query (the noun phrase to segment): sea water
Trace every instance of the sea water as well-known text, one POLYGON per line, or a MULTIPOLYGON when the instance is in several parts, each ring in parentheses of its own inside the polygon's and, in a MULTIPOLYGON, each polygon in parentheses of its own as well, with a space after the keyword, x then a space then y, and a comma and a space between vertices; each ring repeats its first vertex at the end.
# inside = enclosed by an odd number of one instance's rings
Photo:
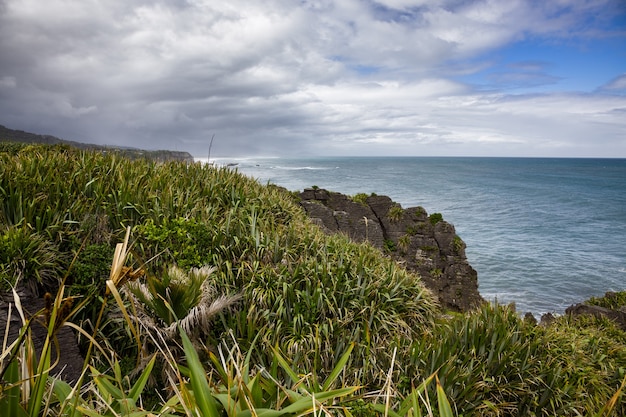
POLYGON ((217 163, 229 163, 241 172, 263 183, 272 183, 295 191, 314 186, 351 195, 361 193, 387 195, 404 207, 423 206, 429 213, 438 212, 456 228, 457 234, 466 242, 468 262, 478 271, 479 291, 484 298, 506 304, 514 302, 520 312, 531 312, 537 316, 547 312, 561 313, 570 305, 607 292, 626 290, 626 159, 596 159, 413 157, 398 158, 374 157, 334 157, 302 159, 262 158, 220 159, 217 163))

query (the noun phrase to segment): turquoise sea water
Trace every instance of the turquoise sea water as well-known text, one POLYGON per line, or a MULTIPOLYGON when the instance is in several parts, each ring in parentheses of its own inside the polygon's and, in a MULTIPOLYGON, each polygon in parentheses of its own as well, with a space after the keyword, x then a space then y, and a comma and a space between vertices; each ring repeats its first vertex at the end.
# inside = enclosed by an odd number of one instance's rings
POLYGON ((538 316, 546 312, 561 313, 569 305, 609 291, 626 289, 626 159, 450 158, 399 158, 373 157, 351 158, 337 157, 306 159, 221 159, 217 163, 236 163, 239 171, 266 183, 274 183, 293 191, 315 186, 348 194, 373 193, 387 195, 404 207, 423 206, 429 213, 440 212, 446 220, 454 224, 457 232, 466 241, 468 261, 478 272, 480 291, 483 297, 503 303, 515 302, 519 312, 531 311, 538 316))

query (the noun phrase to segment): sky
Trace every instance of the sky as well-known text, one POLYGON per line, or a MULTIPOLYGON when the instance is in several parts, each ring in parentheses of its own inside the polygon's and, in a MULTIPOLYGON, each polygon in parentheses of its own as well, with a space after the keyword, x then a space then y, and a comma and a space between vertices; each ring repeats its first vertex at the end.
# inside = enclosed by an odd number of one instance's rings
POLYGON ((88 143, 186 151, 197 157, 262 156, 445 156, 626 157, 626 0, 254 0, 0 0, 0 123, 6 127, 88 143))

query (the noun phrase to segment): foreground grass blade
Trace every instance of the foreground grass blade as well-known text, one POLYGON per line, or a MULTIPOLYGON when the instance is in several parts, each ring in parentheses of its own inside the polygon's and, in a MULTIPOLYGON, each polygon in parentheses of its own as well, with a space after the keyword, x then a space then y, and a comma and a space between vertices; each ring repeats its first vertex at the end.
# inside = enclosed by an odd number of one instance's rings
POLYGON ((327 391, 335 381, 339 375, 344 369, 345 366, 349 359, 349 357, 355 345, 353 341, 350 345, 328 377, 324 383, 321 391, 327 391))
POLYGON ((199 409, 200 413, 203 417, 220 417, 215 400, 212 395, 210 388, 206 379, 206 374, 196 351, 187 335, 181 327, 179 330, 183 344, 183 348, 186 356, 190 373, 190 379, 196 404, 199 409))
POLYGON ((600 417, 608 417, 612 415, 616 405, 618 404, 618 402, 626 387, 626 376, 625 376, 619 388, 611 398, 608 403, 604 406, 597 416, 600 417))
POLYGON ((133 386, 128 396, 133 399, 133 401, 137 402, 149 378, 156 360, 156 355, 153 355, 152 359, 149 362, 145 368, 142 373, 133 386))
POLYGON ((0 416, 2 417, 25 416, 26 414, 20 406, 19 366, 17 360, 13 360, 8 366, 8 368, 5 374, 5 381, 9 384, 2 388, 0 402, 0 416), (15 384, 12 387, 11 384, 15 384))
POLYGON ((439 414, 442 417, 454 417, 451 407, 444 390, 440 383, 439 379, 436 377, 436 382, 437 386, 436 389, 439 414))
POLYGON ((273 347, 272 349, 274 353, 274 358, 278 363, 282 369, 286 372, 290 379, 293 384, 297 384, 299 382, 299 378, 296 372, 291 368, 289 364, 280 353, 277 347, 273 347))

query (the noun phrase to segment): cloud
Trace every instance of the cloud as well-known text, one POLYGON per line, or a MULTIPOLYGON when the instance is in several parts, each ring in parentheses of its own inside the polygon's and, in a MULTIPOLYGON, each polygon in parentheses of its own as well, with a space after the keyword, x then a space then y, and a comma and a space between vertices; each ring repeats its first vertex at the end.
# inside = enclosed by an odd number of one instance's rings
POLYGON ((12 76, 4 76, 0 78, 0 88, 15 88, 17 84, 16 82, 16 78, 12 76))
POLYGON ((494 72, 487 75, 489 81, 492 88, 501 88, 505 87, 509 89, 516 88, 526 88, 556 84, 561 78, 549 74, 541 71, 535 71, 513 70, 515 71, 501 72, 494 72))
POLYGON ((626 72, 616 77, 606 84, 601 87, 601 90, 612 92, 617 92, 626 93, 626 72))
POLYGON ((623 74, 597 90, 595 95, 570 94, 520 95, 516 89, 557 84, 562 79, 548 71, 549 61, 520 60, 502 71, 493 71, 498 51, 518 41, 572 42, 587 35, 607 35, 598 20, 618 3, 611 0, 561 0, 557 2, 499 1, 326 0, 210 1, 206 0, 152 1, 5 0, 0 9, 0 123, 15 128, 52 134, 69 139, 121 145, 186 150, 203 156, 213 133, 216 137, 214 151, 229 154, 273 153, 468 154, 542 153, 550 142, 550 151, 587 152, 584 136, 597 129, 624 151, 620 110, 626 106, 616 91, 623 91, 623 74), (457 77, 490 70, 489 89, 477 90, 457 77))

